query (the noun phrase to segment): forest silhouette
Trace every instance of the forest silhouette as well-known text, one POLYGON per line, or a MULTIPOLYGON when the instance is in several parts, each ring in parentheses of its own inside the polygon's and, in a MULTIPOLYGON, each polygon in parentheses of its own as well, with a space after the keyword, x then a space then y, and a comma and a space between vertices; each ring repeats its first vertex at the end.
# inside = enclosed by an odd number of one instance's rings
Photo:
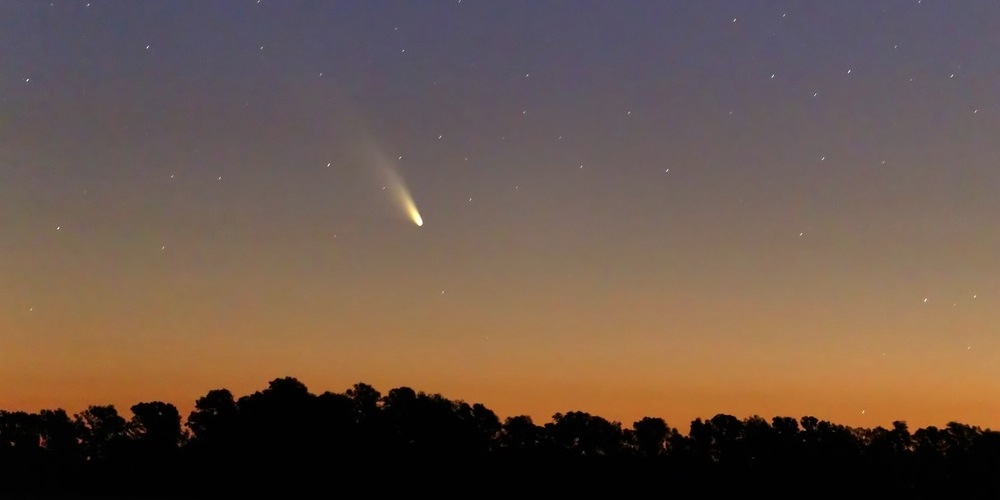
POLYGON ((36 413, 0 411, 0 495, 164 497, 179 498, 267 492, 345 494, 432 493, 439 497, 515 493, 608 493, 688 496, 718 494, 768 493, 779 496, 809 496, 834 494, 975 496, 1000 493, 1000 432, 952 422, 941 428, 930 426, 912 432, 902 420, 887 428, 854 428, 810 417, 739 418, 724 414, 692 421, 686 436, 660 418, 645 417, 629 426, 581 411, 557 413, 543 425, 524 415, 501 419, 487 407, 399 386, 384 394, 362 382, 341 393, 314 394, 293 377, 272 380, 266 389, 237 399, 228 389, 212 390, 199 399, 185 422, 174 404, 156 401, 135 404, 128 420, 112 405, 92 406, 72 417, 60 408, 36 413))

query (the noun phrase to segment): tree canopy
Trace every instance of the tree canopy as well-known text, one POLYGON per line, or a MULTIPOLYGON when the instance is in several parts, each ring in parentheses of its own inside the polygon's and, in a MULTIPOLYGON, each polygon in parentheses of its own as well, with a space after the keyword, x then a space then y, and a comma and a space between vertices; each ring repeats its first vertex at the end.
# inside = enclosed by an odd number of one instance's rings
POLYGON ((886 428, 854 428, 811 417, 738 418, 727 413, 692 421, 685 435, 659 417, 644 417, 628 426, 580 410, 557 413, 541 426, 526 414, 500 418, 486 406, 397 386, 384 394, 361 382, 344 391, 315 394, 294 377, 273 379, 264 390, 237 398, 227 389, 212 389, 194 403, 194 409, 184 420, 173 404, 156 400, 134 404, 128 420, 112 405, 93 405, 71 417, 62 408, 35 413, 0 411, 0 479, 8 491, 59 494, 127 494, 131 496, 174 495, 205 488, 218 492, 251 491, 263 485, 310 488, 377 472, 398 479, 391 485, 413 489, 424 483, 417 471, 434 471, 435 477, 480 481, 480 486, 515 490, 533 483, 590 492, 601 485, 623 491, 631 485, 672 485, 710 493, 826 491, 835 492, 868 491, 890 494, 968 495, 1000 492, 1000 433, 955 422, 913 431, 901 420, 886 428))

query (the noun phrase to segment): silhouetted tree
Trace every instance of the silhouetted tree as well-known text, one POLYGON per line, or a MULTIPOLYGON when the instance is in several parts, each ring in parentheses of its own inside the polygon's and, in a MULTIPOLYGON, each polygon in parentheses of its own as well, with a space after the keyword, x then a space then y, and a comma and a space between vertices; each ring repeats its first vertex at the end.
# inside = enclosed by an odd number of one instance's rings
POLYGON ((773 450, 776 437, 776 432, 766 420, 756 414, 743 420, 742 424, 743 432, 745 460, 754 473, 763 476, 767 475, 774 461, 773 450))
POLYGON ((119 415, 114 405, 99 405, 90 407, 74 417, 77 424, 81 429, 81 440, 86 460, 95 460, 104 459, 114 456, 116 452, 121 450, 126 441, 127 421, 119 415))
POLYGON ((585 456, 603 456, 616 455, 623 451, 623 434, 620 423, 607 421, 601 417, 578 411, 573 411, 565 414, 557 413, 553 416, 553 422, 544 426, 557 444, 566 449, 585 456))
POLYGON ((0 410, 0 470, 3 488, 9 491, 12 486, 22 489, 33 489, 43 484, 46 465, 40 430, 41 424, 39 415, 21 411, 9 412, 0 410))
POLYGON ((192 491, 211 496, 247 494, 278 488, 287 494, 298 495, 377 472, 394 479, 379 486, 397 485, 416 495, 415 488, 440 484, 426 479, 431 470, 443 479, 458 473, 464 481, 504 488, 503 494, 522 494, 525 487, 546 487, 563 494, 610 492, 625 496, 670 484, 706 496, 755 495, 764 492, 782 498, 814 492, 838 496, 859 491, 886 497, 992 498, 1000 495, 1000 433, 956 422, 911 431, 905 422, 895 420, 891 427, 853 428, 810 417, 739 418, 724 414, 693 421, 686 437, 656 417, 644 417, 623 430, 620 423, 579 411, 557 413, 541 427, 526 415, 508 417, 502 422, 490 408, 400 386, 383 396, 374 387, 359 382, 343 393, 325 392, 316 397, 295 377, 272 379, 266 389, 235 399, 230 391, 216 388, 197 400, 184 428, 175 406, 161 401, 133 405, 129 422, 111 405, 90 407, 71 418, 62 410, 43 410, 39 413, 0 411, 0 495, 174 497, 192 491))
POLYGON ((215 444, 222 446, 231 445, 237 423, 238 409, 232 393, 226 389, 210 390, 207 394, 196 401, 195 408, 190 414, 186 423, 192 434, 193 440, 204 446, 215 444))
POLYGON ((477 445, 477 448, 489 451, 495 450, 494 444, 497 442, 501 428, 501 423, 499 417, 491 410, 481 403, 476 403, 471 406, 471 416, 472 422, 476 430, 476 434, 481 443, 477 445))
POLYGON ((802 458, 803 454, 803 440, 800 434, 799 423, 796 418, 776 416, 771 419, 772 439, 771 445, 772 459, 772 467, 776 476, 784 478, 801 476, 801 470, 804 466, 802 458))
POLYGON ((356 426, 354 404, 353 400, 345 394, 335 393, 327 391, 317 397, 315 403, 316 442, 326 459, 343 461, 343 457, 357 455, 356 449, 359 444, 356 438, 356 426))
POLYGON ((362 383, 358 383, 348 390, 346 394, 353 401, 356 414, 356 421, 360 423, 377 421, 379 416, 379 404, 381 400, 381 396, 380 392, 370 385, 362 383))
POLYGON ((695 419, 692 423, 690 432, 691 448, 695 455, 707 463, 723 464, 729 467, 746 465, 746 458, 743 423, 732 415, 719 414, 708 420, 695 419))
MULTIPOLYGON (((396 446, 412 446, 419 437, 417 427, 421 426, 418 404, 418 397, 416 391, 408 387, 399 387, 390 390, 381 400, 381 409, 387 429, 392 435, 396 446)), ((358 402, 356 405, 368 407, 363 413, 372 414, 380 408, 375 404, 358 402)), ((357 397, 350 390, 347 394, 353 396, 357 402, 357 397)), ((369 416, 366 420, 370 420, 369 416)))
POLYGON ((38 415, 20 411, 16 412, 0 411, 0 449, 17 451, 19 454, 32 453, 39 449, 41 444, 40 427, 40 421, 38 415))
POLYGON ((173 404, 156 401, 152 402, 139 403, 131 407, 133 417, 128 428, 128 435, 148 452, 164 455, 172 453, 181 445, 183 438, 180 414, 173 404))
POLYGON ((662 418, 646 417, 633 423, 634 434, 638 451, 642 455, 648 457, 658 456, 664 454, 667 449, 667 439, 671 430, 662 418))
POLYGON ((804 417, 800 420, 803 428, 800 434, 803 441, 803 451, 801 457, 810 465, 799 471, 810 483, 834 493, 845 493, 858 484, 850 481, 859 477, 859 472, 863 467, 863 446, 854 431, 848 427, 810 417, 804 417))
POLYGON ((438 394, 417 393, 406 386, 391 390, 381 403, 381 409, 383 420, 394 441, 393 449, 398 452, 428 454, 440 457, 457 454, 468 456, 488 451, 491 435, 484 435, 484 432, 494 432, 493 429, 482 429, 481 424, 490 427, 495 423, 489 421, 489 415, 480 408, 478 416, 472 406, 460 401, 452 401, 438 394))
POLYGON ((215 389, 196 400, 194 409, 189 415, 185 424, 190 432, 190 439, 184 449, 189 469, 186 474, 192 482, 200 485, 202 493, 223 495, 229 488, 222 479, 212 472, 218 463, 225 463, 237 469, 254 454, 246 451, 254 437, 247 432, 243 423, 240 419, 239 409, 231 392, 226 389, 215 389))
POLYGON ((530 416, 524 415, 507 417, 502 426, 499 437, 501 446, 508 449, 522 451, 532 450, 539 445, 543 429, 534 424, 530 416))
POLYGON ((268 388, 248 396, 241 397, 237 402, 242 430, 255 446, 244 450, 250 456, 266 457, 270 460, 276 460, 286 464, 301 457, 304 450, 310 447, 314 431, 311 420, 315 396, 309 393, 307 387, 295 378, 287 377, 271 380, 268 388))
POLYGON ((41 440, 43 447, 53 455, 62 460, 71 460, 79 458, 81 450, 80 437, 82 430, 77 423, 74 423, 63 409, 42 410, 39 415, 41 440))
POLYGON ((380 392, 370 385, 363 383, 357 383, 346 391, 346 396, 351 399, 356 432, 356 454, 368 460, 376 460, 390 444, 389 433, 385 432, 386 425, 383 421, 380 407, 382 396, 380 392))

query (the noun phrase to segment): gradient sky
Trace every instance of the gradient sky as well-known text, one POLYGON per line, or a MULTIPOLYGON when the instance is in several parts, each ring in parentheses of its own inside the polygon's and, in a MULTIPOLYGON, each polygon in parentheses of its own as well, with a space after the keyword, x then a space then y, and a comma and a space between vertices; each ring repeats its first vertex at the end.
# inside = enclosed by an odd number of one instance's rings
POLYGON ((1000 14, 995 1, 420 1, 31 1, 0 3, 0 409, 83 408, 164 399, 186 411, 210 389, 225 387, 240 395, 263 389, 271 378, 294 375, 316 393, 366 382, 383 391, 402 386, 485 404, 503 416, 528 413, 544 423, 556 411, 582 410, 626 423, 652 414, 685 431, 691 419, 715 414, 813 416, 853 426, 962 423, 1000 428, 1000 14), (424 220, 422 228, 409 220, 398 198, 407 187, 424 220))

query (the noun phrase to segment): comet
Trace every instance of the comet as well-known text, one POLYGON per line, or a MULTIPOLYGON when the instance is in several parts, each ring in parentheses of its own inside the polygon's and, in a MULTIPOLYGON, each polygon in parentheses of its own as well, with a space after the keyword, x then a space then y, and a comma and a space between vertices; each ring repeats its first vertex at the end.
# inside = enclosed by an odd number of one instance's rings
MULTIPOLYGON (((394 162, 372 137, 362 137, 362 152, 367 164, 369 161, 382 184, 382 189, 388 192, 392 200, 404 213, 405 217, 419 227, 423 227, 423 219, 403 178, 395 167, 394 162)), ((401 160, 402 156, 397 159, 401 160)))
POLYGON ((419 227, 423 225, 423 221, 419 212, 408 191, 404 188, 399 192, 401 193, 400 200, 403 205, 407 214, 414 223, 419 227))
POLYGON ((395 170, 390 167, 386 166, 384 170, 387 180, 387 187, 391 188, 392 195, 401 206, 407 216, 413 223, 419 227, 423 225, 423 220, 409 191, 403 179, 395 170))

